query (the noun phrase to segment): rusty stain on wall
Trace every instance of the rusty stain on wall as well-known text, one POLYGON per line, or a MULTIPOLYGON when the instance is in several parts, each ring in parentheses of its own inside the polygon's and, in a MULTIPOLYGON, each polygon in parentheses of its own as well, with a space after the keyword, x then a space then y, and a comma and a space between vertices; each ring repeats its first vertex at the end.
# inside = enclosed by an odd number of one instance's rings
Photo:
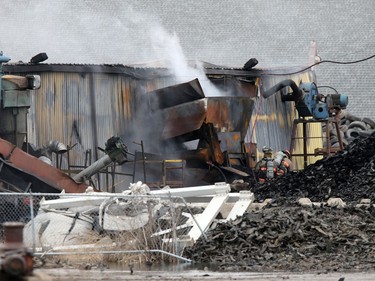
MULTIPOLYGON (((88 149, 93 150, 93 162, 103 154, 98 149, 112 135, 131 138, 135 131, 140 129, 137 119, 140 104, 145 104, 142 95, 167 87, 175 85, 175 80, 167 70, 154 68, 135 68, 126 66, 68 65, 11 65, 5 66, 4 70, 10 73, 38 73, 41 77, 42 86, 32 98, 33 105, 30 110, 28 125, 29 141, 40 147, 50 140, 55 139, 74 147, 70 154, 70 161, 77 165, 85 165, 85 155, 88 149)), ((170 118, 190 130, 194 129, 191 125, 203 122, 213 123, 218 132, 238 132, 246 147, 257 147, 255 155, 261 156, 260 150, 263 145, 270 145, 275 151, 289 148, 293 121, 297 117, 294 105, 282 102, 278 95, 262 100, 259 95, 260 90, 270 87, 283 78, 275 76, 264 76, 263 70, 246 71, 239 69, 224 69, 206 68, 206 74, 210 80, 228 94, 221 97, 206 97, 204 104, 206 114, 198 114, 193 122, 184 122, 183 118, 179 119, 178 111, 169 110, 170 118)), ((163 134, 165 139, 180 134, 184 131, 171 131, 172 124, 166 124, 163 134)), ((308 72, 292 77, 298 81, 311 81, 313 76, 308 72)), ((309 148, 323 147, 320 140, 309 140, 309 148)), ((322 129, 316 126, 310 126, 309 134, 319 135, 322 129)), ((315 161, 317 157, 311 157, 309 161, 315 161)), ((302 167, 297 160, 296 167, 302 167)), ((297 149, 301 149, 301 145, 297 143, 297 149)), ((63 166, 68 164, 64 158, 63 166)), ((136 138, 130 141, 141 141, 136 138)))

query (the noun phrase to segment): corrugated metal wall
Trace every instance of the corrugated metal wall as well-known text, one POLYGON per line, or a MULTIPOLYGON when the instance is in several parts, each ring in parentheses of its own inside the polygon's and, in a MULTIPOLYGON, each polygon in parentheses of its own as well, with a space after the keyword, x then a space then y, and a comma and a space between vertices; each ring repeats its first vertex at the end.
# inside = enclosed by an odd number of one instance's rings
MULTIPOLYGON (((32 105, 29 111, 28 120, 28 141, 40 148, 51 140, 57 140, 73 148, 69 152, 69 165, 80 166, 87 164, 85 156, 90 149, 93 163, 105 154, 96 148, 104 148, 107 140, 112 136, 126 136, 131 125, 131 121, 135 111, 136 94, 140 92, 154 90, 174 82, 169 79, 158 78, 153 80, 140 80, 129 76, 118 74, 92 73, 46 72, 41 72, 41 87, 32 98, 32 105)), ((68 169, 67 157, 63 156, 61 164, 62 169, 68 169)))
MULTIPOLYGON (((38 73, 41 77, 41 87, 33 97, 28 120, 28 130, 29 142, 41 147, 51 140, 57 140, 73 148, 69 153, 69 164, 78 166, 85 165, 85 154, 90 149, 92 153, 92 163, 105 154, 96 148, 100 147, 105 148, 105 142, 113 135, 125 138, 132 129, 132 122, 136 113, 139 94, 161 88, 181 83, 170 77, 161 75, 150 79, 145 79, 134 76, 118 73, 80 72, 65 72, 43 71, 38 73)), ((252 117, 245 141, 257 144, 258 152, 258 158, 262 156, 261 150, 264 145, 271 146, 276 151, 290 148, 293 120, 297 117, 294 102, 282 102, 280 94, 276 94, 266 99, 259 97, 255 101, 252 117)), ((275 76, 266 76, 261 79, 263 89, 268 89, 286 78, 275 76)), ((314 80, 310 72, 292 77, 298 85, 300 81, 306 82, 314 80)), ((322 139, 308 139, 308 151, 312 152, 316 147, 322 147, 322 139)), ((320 123, 309 126, 309 135, 322 135, 320 123)), ((295 169, 303 169, 303 159, 294 158, 295 169)), ((68 169, 67 158, 63 157, 61 168, 68 169)), ((295 151, 302 152, 302 141, 298 141, 295 151)), ((315 162, 318 157, 309 157, 309 163, 315 162)), ((302 136, 302 129, 298 128, 298 136, 302 136)))
MULTIPOLYGON (((266 99, 259 94, 255 104, 248 132, 247 131, 246 142, 256 143, 257 147, 257 154, 258 160, 263 157, 262 146, 270 146, 274 152, 290 148, 293 124, 294 119, 298 118, 298 114, 295 108, 294 102, 282 102, 280 93, 279 92, 266 99)), ((274 76, 271 75, 262 77, 261 81, 262 85, 258 88, 266 90, 286 79, 291 79, 295 81, 298 86, 300 82, 314 82, 314 77, 312 72, 306 72, 305 73, 293 75, 288 77, 274 76)), ((308 153, 313 153, 315 148, 322 148, 322 131, 320 123, 308 124, 308 132, 307 147, 308 153), (319 137, 317 138, 309 138, 311 137, 319 137)), ((294 157, 293 160, 294 169, 304 169, 304 164, 303 157, 294 157)), ((303 153, 303 143, 302 139, 296 139, 294 153, 303 153)), ((300 138, 303 136, 302 131, 302 125, 298 125, 296 138, 300 138)), ((313 163, 322 157, 308 156, 308 163, 313 163)))

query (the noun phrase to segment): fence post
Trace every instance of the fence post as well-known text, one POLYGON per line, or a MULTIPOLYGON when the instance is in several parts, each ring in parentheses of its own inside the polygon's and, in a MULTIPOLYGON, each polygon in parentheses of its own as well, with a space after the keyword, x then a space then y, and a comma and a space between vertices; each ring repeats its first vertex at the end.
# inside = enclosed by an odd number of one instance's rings
POLYGON ((36 245, 35 228, 34 211, 33 200, 33 195, 30 190, 30 215, 31 219, 32 233, 33 249, 33 251, 34 253, 36 249, 36 245))

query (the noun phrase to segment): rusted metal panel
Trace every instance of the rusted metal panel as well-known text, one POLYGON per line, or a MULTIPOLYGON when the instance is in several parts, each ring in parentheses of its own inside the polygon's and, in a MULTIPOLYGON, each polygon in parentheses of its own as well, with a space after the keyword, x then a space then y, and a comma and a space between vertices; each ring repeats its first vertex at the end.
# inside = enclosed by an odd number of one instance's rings
POLYGON ((85 191, 88 186, 84 183, 78 184, 72 179, 60 170, 50 166, 50 165, 45 163, 16 147, 12 144, 0 138, 0 152, 4 157, 8 164, 15 168, 19 169, 23 172, 31 175, 42 181, 47 184, 47 187, 43 186, 31 186, 31 191, 43 192, 38 188, 46 188, 48 191, 54 188, 58 191, 64 190, 69 193, 81 193, 85 191))
POLYGON ((202 125, 206 117, 207 99, 201 99, 192 102, 186 103, 181 104, 170 108, 164 109, 162 113, 162 119, 161 126, 162 128, 161 139, 167 139, 171 138, 192 132, 199 129, 202 125))
POLYGON ((206 107, 207 102, 204 98, 204 93, 198 79, 196 79, 188 82, 162 88, 152 91, 140 94, 139 108, 142 113, 140 117, 143 130, 150 130, 148 135, 152 135, 153 140, 164 140, 176 137, 199 129, 205 119, 206 107))
POLYGON ((244 139, 247 131, 253 109, 254 99, 249 98, 245 97, 209 97, 207 104, 207 113, 206 122, 213 123, 215 128, 220 132, 240 132, 242 140, 244 139))
POLYGON ((219 131, 218 135, 220 142, 220 146, 222 151, 232 152, 241 152, 241 140, 242 142, 241 136, 239 132, 234 132, 220 133, 219 131))
POLYGON ((203 90, 197 78, 191 81, 172 86, 167 87, 150 92, 143 95, 143 97, 147 100, 148 104, 148 110, 153 111, 167 108, 178 105, 184 103, 191 102, 205 97, 203 90))
MULTIPOLYGON (((218 132, 230 132, 237 131, 241 133, 241 138, 243 139, 247 130, 253 108, 254 100, 247 97, 212 97, 200 98, 204 95, 200 88, 198 92, 196 87, 192 87, 200 84, 192 83, 182 84, 176 86, 158 90, 152 93, 148 93, 148 95, 157 94, 156 99, 148 98, 155 101, 150 106, 153 111, 158 110, 162 110, 161 117, 156 113, 152 115, 153 121, 160 120, 158 123, 163 128, 161 139, 166 139, 182 135, 186 133, 191 132, 200 128, 204 120, 208 123, 212 123, 218 132), (172 99, 168 102, 163 102, 159 100, 167 100, 172 99), (175 104, 179 105, 171 106, 175 104)), ((155 131, 155 135, 159 137, 159 133, 155 131)))

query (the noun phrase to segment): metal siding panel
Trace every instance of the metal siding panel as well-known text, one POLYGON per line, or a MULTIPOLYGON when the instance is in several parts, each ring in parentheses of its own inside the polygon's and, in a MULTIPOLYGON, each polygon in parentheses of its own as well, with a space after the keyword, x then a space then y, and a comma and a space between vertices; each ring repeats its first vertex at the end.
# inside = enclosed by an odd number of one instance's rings
POLYGON ((115 79, 115 91, 112 96, 113 102, 112 101, 113 111, 113 123, 115 127, 115 131, 121 136, 129 135, 129 129, 132 125, 133 119, 135 118, 136 106, 136 96, 139 91, 138 87, 143 88, 144 81, 136 81, 130 77, 122 76, 118 75, 115 79))
POLYGON ((86 106, 87 102, 87 96, 80 94, 87 92, 87 84, 84 77, 79 74, 61 73, 41 73, 41 87, 32 98, 33 105, 30 109, 29 120, 29 142, 33 143, 40 148, 51 140, 57 140, 71 146, 77 143, 72 152, 72 159, 82 159, 81 155, 75 156, 74 150, 92 147, 90 140, 81 136, 92 134, 91 133, 89 118, 90 108, 86 106), (73 132, 73 124, 75 123, 79 129, 79 135, 73 132), (79 141, 78 135, 81 137, 79 141))
POLYGON ((82 75, 78 74, 66 74, 65 111, 61 113, 66 117, 62 121, 64 125, 64 129, 65 133, 64 137, 65 141, 70 147, 74 146, 70 152, 70 161, 72 165, 84 165, 86 152, 87 149, 92 149, 93 145, 92 138, 87 136, 93 136, 91 118, 92 111, 90 103, 91 93, 90 84, 88 75, 82 75))
POLYGON ((110 136, 111 137, 114 133, 112 121, 111 96, 115 93, 110 93, 110 89, 113 89, 113 84, 110 78, 106 75, 101 75, 95 79, 95 91, 94 89, 95 94, 96 116, 96 121, 98 144, 102 146, 110 136))
MULTIPOLYGON (((257 154, 259 159, 263 156, 262 149, 263 146, 269 146, 273 148, 274 152, 290 148, 291 138, 294 119, 298 118, 298 114, 295 108, 294 102, 282 102, 280 94, 276 94, 266 99, 258 97, 255 103, 251 120, 245 141, 257 144, 257 154)), ((262 80, 264 89, 268 89, 274 85, 282 81, 285 77, 281 78, 278 76, 268 76, 262 80)), ((313 153, 314 149, 323 146, 322 139, 313 139, 309 138, 307 145, 309 153, 313 153)), ((320 124, 309 124, 308 136, 322 136, 322 131, 320 124)), ((307 73, 291 76, 298 84, 300 81, 307 82, 311 81, 311 74, 307 73)), ((300 156, 293 159, 294 169, 303 169, 303 160, 300 156)), ((294 153, 303 153, 303 144, 301 139, 296 144, 294 153)), ((315 157, 310 156, 307 163, 313 163, 322 156, 315 157)), ((298 138, 302 136, 302 126, 298 126, 297 134, 298 138)))
MULTIPOLYGON (((148 80, 139 79, 121 74, 73 72, 40 72, 41 80, 41 87, 32 98, 32 104, 30 111, 28 123, 29 140, 37 146, 41 147, 51 140, 57 140, 73 148, 69 153, 71 165, 84 165, 86 150, 91 149, 98 154, 98 159, 103 155, 97 151, 97 146, 103 147, 108 138, 114 135, 124 136, 128 134, 135 117, 137 95, 142 92, 148 92, 173 85, 182 82, 170 77, 160 77, 148 80)), ((61 168, 67 169, 67 160, 65 154, 61 168)), ((95 156, 92 161, 96 160, 95 156)), ((133 141, 141 141, 135 139, 133 141)))

